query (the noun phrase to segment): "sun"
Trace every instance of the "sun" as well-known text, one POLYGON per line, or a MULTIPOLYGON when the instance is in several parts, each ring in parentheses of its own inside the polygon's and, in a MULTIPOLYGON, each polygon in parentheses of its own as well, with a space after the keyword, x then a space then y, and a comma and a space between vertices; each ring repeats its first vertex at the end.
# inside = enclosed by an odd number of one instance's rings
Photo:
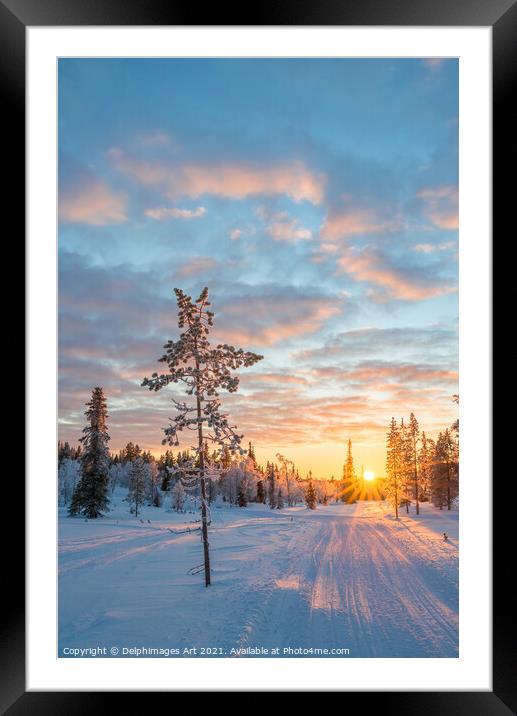
POLYGON ((375 474, 371 471, 368 470, 364 472, 364 479, 367 481, 371 481, 375 479, 375 474))

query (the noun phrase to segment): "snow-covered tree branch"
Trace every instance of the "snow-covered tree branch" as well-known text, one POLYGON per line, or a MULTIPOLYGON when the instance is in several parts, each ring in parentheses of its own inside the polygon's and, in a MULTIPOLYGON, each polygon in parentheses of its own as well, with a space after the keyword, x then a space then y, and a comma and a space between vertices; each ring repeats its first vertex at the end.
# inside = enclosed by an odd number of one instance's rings
MULTIPOLYGON (((186 394, 194 399, 192 403, 172 399, 176 414, 164 430, 165 436, 161 444, 179 445, 179 434, 186 430, 196 431, 197 439, 192 447, 191 463, 186 468, 199 479, 201 494, 202 526, 205 562, 205 585, 210 585, 210 572, 207 529, 207 506, 206 481, 208 468, 205 445, 207 440, 214 444, 222 457, 224 451, 229 450, 231 454, 244 454, 241 445, 242 436, 236 432, 236 426, 230 424, 227 414, 220 412, 221 403, 218 397, 221 390, 233 393, 237 391, 240 379, 232 373, 237 369, 251 366, 263 358, 259 355, 225 344, 220 344, 213 347, 208 340, 210 329, 213 325, 214 313, 209 310, 208 287, 204 289, 195 301, 181 289, 174 288, 178 307, 178 324, 180 329, 184 329, 176 341, 169 340, 164 347, 165 352, 158 360, 168 365, 168 372, 163 374, 153 373, 151 378, 145 378, 142 385, 155 392, 172 383, 182 384, 186 394)), ((214 473, 214 465, 209 472, 214 473)))

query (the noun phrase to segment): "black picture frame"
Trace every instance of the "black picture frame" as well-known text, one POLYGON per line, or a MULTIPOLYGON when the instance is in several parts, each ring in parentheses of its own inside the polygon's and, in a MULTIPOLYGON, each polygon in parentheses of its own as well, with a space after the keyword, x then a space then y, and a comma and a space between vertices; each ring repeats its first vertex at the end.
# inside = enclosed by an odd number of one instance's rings
MULTIPOLYGON (((517 4, 515 0, 493 0, 481 3, 477 0, 356 0, 347 3, 335 0, 319 3, 296 0, 281 2, 264 1, 236 17, 235 9, 215 4, 200 11, 196 5, 164 0, 0 0, 0 85, 3 98, 2 113, 9 180, 6 186, 5 205, 13 216, 25 217, 25 31, 28 26, 101 25, 238 25, 491 26, 493 34, 493 205, 494 235, 502 235, 503 227, 511 226, 509 213, 515 202, 513 195, 515 182, 507 179, 516 169, 510 148, 514 129, 510 106, 512 81, 517 72, 517 4)), ((517 697, 510 623, 514 620, 515 599, 511 588, 507 588, 507 533, 509 520, 493 519, 494 594, 493 599, 493 692, 360 692, 363 704, 402 716, 406 714, 506 715, 517 711, 517 697)), ((4 576, 8 576, 1 594, 8 602, 3 611, 0 650, 0 710, 10 716, 30 714, 67 714, 100 712, 119 707, 114 701, 121 694, 86 692, 25 692, 24 568, 24 542, 21 528, 16 525, 17 538, 4 545, 4 576)), ((506 501, 510 487, 494 469, 494 496, 498 488, 504 492, 506 501)), ((13 225, 18 247, 23 247, 22 222, 20 218, 13 225)), ((499 306, 510 298, 511 283, 503 283, 499 306)), ((140 694, 131 694, 134 707, 140 700, 140 694)), ((350 708, 350 697, 357 694, 347 693, 346 702, 350 708)))

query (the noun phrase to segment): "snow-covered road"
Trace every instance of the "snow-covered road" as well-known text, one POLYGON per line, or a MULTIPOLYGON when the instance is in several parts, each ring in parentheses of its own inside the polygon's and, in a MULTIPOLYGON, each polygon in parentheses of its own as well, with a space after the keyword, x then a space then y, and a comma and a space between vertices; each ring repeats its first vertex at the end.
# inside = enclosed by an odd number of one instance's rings
POLYGON ((128 518, 86 522, 63 518, 60 529, 60 648, 93 646, 191 648, 214 647, 221 650, 220 656, 233 656, 236 648, 245 657, 248 647, 280 648, 279 656, 290 656, 284 648, 305 649, 305 656, 318 656, 310 649, 328 649, 328 656, 344 655, 331 649, 349 649, 348 657, 453 657, 458 655, 458 566, 457 513, 439 513, 428 506, 420 518, 402 516, 401 522, 391 519, 384 504, 361 502, 351 506, 334 505, 311 511, 298 507, 275 512, 261 506, 215 510, 210 536, 213 562, 213 585, 206 591, 200 575, 188 575, 188 570, 202 560, 198 533, 174 535, 167 528, 180 529, 185 517, 163 513, 161 520, 136 524, 128 518), (444 543, 441 534, 445 529, 452 539, 444 543))

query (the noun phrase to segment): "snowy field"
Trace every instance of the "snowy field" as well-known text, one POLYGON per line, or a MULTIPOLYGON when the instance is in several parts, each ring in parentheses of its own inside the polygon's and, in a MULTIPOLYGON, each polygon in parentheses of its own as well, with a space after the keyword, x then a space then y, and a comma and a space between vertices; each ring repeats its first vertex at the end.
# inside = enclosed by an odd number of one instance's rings
POLYGON ((400 521, 395 521, 387 504, 376 502, 322 506, 312 512, 304 506, 275 510, 258 504, 245 507, 213 506, 209 537, 212 557, 212 586, 205 589, 202 575, 188 572, 202 563, 202 548, 199 531, 181 532, 198 527, 198 514, 181 514, 147 506, 139 518, 129 515, 123 492, 113 498, 116 504, 108 517, 89 521, 60 514, 59 537, 59 656, 94 656, 86 651, 66 653, 66 649, 85 650, 105 647, 108 657, 113 646, 120 650, 113 656, 151 655, 126 649, 156 648, 162 651, 151 656, 232 656, 423 657, 458 657, 458 512, 441 512, 425 503, 420 518, 402 513, 400 521), (442 531, 448 532, 449 542, 443 542, 442 531))

